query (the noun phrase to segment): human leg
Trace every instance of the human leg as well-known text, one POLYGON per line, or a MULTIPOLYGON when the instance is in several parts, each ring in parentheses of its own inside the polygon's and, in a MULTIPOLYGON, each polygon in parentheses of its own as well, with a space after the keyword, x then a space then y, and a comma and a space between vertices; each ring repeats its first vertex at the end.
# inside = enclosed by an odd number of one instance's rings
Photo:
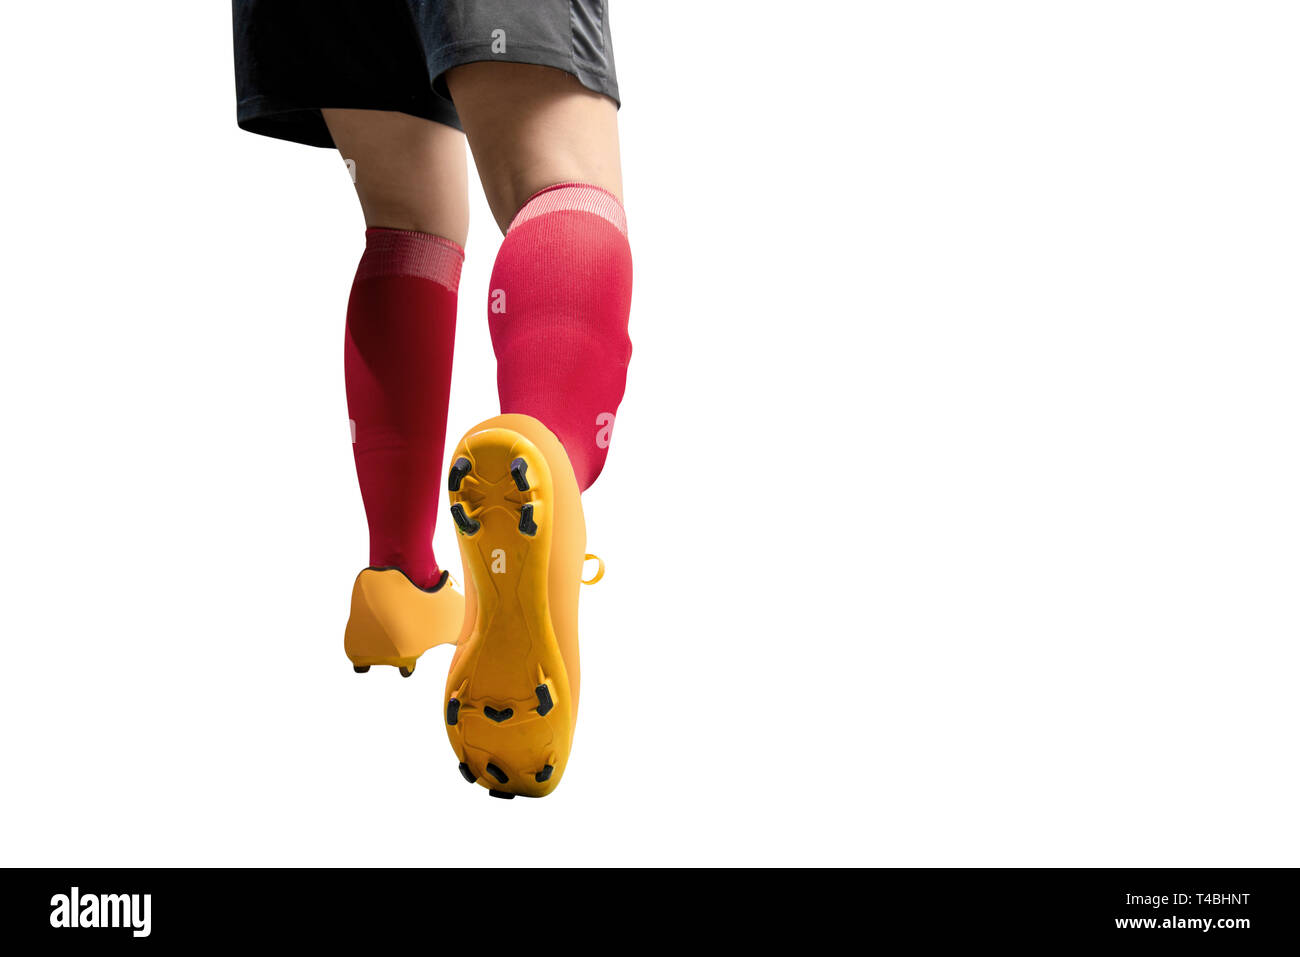
POLYGON ((461 607, 434 556, 432 542, 438 508, 455 329, 458 283, 468 222, 464 138, 450 127, 398 113, 356 110, 324 110, 325 121, 343 156, 352 162, 367 229, 366 244, 349 300, 345 341, 345 374, 355 462, 370 533, 370 566, 357 577, 345 646, 359 670, 375 663, 397 664, 408 675, 416 657, 434 643, 456 641, 461 607))

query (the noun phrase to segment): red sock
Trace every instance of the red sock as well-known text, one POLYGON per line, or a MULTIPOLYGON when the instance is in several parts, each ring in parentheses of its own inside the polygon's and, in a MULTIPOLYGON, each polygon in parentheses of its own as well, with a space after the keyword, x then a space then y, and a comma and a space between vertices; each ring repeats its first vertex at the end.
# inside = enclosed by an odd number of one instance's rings
POLYGON ((535 194, 517 213, 500 248, 492 276, 488 307, 489 326, 498 364, 498 387, 502 413, 521 413, 535 417, 557 435, 571 459, 581 490, 591 485, 604 466, 615 414, 624 391, 631 346, 628 331, 632 278, 632 266, 623 208, 615 197, 600 187, 563 183, 535 194))
POLYGON ((370 566, 400 568, 416 585, 426 588, 436 584, 441 574, 431 549, 439 499, 453 353, 457 295, 464 250, 450 240, 414 231, 373 228, 366 230, 366 248, 359 265, 348 306, 345 346, 345 379, 356 469, 370 531, 370 566))

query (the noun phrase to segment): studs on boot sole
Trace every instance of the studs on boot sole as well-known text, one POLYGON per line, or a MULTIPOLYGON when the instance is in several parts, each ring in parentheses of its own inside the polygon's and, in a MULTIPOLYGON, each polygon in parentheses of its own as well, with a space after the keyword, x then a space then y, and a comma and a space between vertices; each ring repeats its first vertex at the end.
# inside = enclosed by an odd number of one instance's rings
POLYGON ((511 462, 510 471, 518 490, 521 491, 528 491, 530 487, 526 479, 527 463, 523 458, 517 458, 511 462))
POLYGON ((447 703, 446 720, 447 725, 455 726, 458 722, 460 704, 459 700, 455 698, 451 698, 447 703))
POLYGON ((533 505, 527 504, 522 506, 520 512, 519 531, 527 535, 532 536, 536 534, 538 527, 533 519, 533 505))
POLYGON ((367 673, 370 669, 371 665, 354 665, 353 668, 354 672, 358 674, 363 674, 367 673))
POLYGON ((489 795, 493 797, 508 800, 512 800, 516 796, 514 793, 493 789, 489 789, 489 795))
POLYGON ((471 770, 466 762, 459 763, 459 770, 462 776, 467 782, 472 784, 476 783, 476 777, 471 770))
POLYGON ((545 684, 541 684, 534 690, 539 702, 537 709, 535 709, 539 715, 544 716, 553 708, 553 702, 549 687, 545 684))
POLYGON ((546 764, 543 769, 535 774, 535 781, 539 783, 543 783, 550 779, 554 769, 552 765, 546 764))
POLYGON ((469 517, 460 503, 456 503, 451 506, 451 514, 458 528, 463 534, 472 535, 481 528, 481 524, 469 517))
POLYGON ((484 769, 500 783, 508 783, 509 780, 504 771, 492 763, 488 763, 484 769))
POLYGON ((501 723, 513 717, 513 709, 507 708, 501 711, 498 711, 490 706, 484 705, 483 710, 486 717, 497 723, 501 723))
POLYGON ((463 479, 470 471, 472 467, 472 463, 466 457, 459 457, 453 463, 449 472, 448 487, 449 491, 454 492, 459 491, 463 479))
POLYGON ((399 666, 399 672, 402 677, 411 677, 415 668, 414 664, 409 667, 403 666, 399 666))

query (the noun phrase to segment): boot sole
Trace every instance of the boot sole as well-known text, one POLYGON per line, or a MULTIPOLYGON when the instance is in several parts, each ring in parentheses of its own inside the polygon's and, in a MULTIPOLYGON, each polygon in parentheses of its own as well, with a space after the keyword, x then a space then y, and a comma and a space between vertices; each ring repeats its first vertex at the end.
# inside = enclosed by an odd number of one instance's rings
POLYGON ((559 784, 569 752, 573 732, 569 681, 551 619, 548 588, 554 494, 550 470, 540 450, 520 433, 502 427, 469 434, 456 449, 449 473, 449 496, 466 576, 472 580, 477 593, 476 619, 452 666, 446 687, 444 721, 464 779, 485 786, 494 797, 545 796, 559 784))

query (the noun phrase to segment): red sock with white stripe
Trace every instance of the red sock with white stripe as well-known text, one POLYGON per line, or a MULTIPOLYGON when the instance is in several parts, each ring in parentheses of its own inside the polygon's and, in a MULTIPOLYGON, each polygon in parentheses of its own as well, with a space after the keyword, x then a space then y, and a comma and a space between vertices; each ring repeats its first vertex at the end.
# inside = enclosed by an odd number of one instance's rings
POLYGON ((498 363, 498 388, 502 413, 523 413, 538 419, 558 436, 571 460, 581 489, 590 486, 604 466, 615 416, 624 391, 631 346, 628 332, 632 279, 632 264, 623 207, 611 193, 590 185, 560 184, 536 193, 516 214, 499 249, 491 281, 488 308, 489 327, 498 363))
POLYGON ((366 248, 359 265, 348 306, 345 345, 345 379, 356 469, 370 532, 370 566, 400 568, 418 587, 436 585, 441 575, 431 547, 438 508, 454 342, 458 287, 463 257, 461 246, 447 239, 413 231, 373 228, 366 230, 366 248))

